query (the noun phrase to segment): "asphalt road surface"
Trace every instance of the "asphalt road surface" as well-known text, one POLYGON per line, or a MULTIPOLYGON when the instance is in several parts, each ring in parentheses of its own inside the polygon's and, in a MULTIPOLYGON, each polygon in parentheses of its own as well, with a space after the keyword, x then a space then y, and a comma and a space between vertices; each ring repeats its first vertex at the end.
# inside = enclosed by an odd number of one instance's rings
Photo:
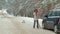
POLYGON ((41 28, 37 29, 36 27, 35 29, 31 26, 26 23, 21 23, 19 19, 15 17, 10 17, 12 18, 8 17, 2 17, 4 18, 0 18, 0 34, 55 34, 53 31, 49 30, 45 30, 41 28))

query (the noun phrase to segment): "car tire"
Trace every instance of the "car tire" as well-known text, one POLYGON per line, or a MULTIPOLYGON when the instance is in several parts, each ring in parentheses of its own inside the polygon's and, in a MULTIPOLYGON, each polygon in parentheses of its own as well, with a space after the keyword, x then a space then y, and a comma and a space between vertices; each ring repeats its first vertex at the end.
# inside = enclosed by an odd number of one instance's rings
POLYGON ((54 28, 54 32, 57 33, 57 26, 55 24, 54 28))

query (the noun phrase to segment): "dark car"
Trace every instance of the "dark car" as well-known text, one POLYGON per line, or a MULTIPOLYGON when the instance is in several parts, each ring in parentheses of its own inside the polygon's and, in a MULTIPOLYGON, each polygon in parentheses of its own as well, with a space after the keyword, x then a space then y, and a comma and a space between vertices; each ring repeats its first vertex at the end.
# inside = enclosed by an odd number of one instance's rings
POLYGON ((60 8, 59 10, 57 9, 53 10, 51 10, 45 15, 44 16, 42 24, 43 28, 49 29, 53 29, 55 33, 56 31, 56 33, 60 32, 60 8))

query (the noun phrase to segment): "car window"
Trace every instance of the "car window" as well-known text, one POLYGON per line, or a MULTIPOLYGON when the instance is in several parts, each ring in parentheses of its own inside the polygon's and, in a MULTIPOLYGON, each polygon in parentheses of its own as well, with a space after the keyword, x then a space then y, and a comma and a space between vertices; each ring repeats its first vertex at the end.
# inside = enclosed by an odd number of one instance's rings
POLYGON ((48 14, 48 16, 60 16, 60 11, 50 11, 48 14))
POLYGON ((60 11, 56 14, 58 14, 59 17, 60 15, 60 11))

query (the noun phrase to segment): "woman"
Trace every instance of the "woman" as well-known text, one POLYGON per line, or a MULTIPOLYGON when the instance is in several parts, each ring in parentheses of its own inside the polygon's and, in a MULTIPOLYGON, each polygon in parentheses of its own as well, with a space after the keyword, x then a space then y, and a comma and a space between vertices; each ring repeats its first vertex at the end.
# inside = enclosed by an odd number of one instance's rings
POLYGON ((33 28, 35 28, 35 25, 37 21, 37 28, 39 28, 38 17, 38 9, 36 7, 34 10, 33 16, 34 14, 34 23, 33 28))

